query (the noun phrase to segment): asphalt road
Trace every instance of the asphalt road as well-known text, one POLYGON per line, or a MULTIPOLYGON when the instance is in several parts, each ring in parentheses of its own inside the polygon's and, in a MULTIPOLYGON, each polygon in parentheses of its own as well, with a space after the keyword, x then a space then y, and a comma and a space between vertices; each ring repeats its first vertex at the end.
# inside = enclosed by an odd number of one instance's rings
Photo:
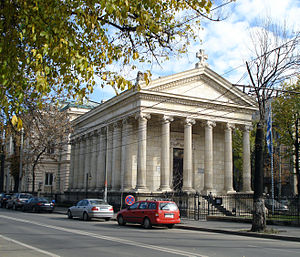
POLYGON ((147 231, 138 225, 127 225, 123 227, 118 226, 115 221, 106 222, 101 220, 86 222, 78 220, 68 220, 65 215, 57 214, 47 214, 25 213, 18 211, 0 209, 0 257, 13 257, 60 256, 69 257, 82 256, 86 257, 93 256, 108 256, 117 257, 136 256, 140 257, 161 256, 201 256, 232 257, 239 256, 252 257, 271 256, 269 257, 299 256, 300 250, 300 243, 232 235, 177 229, 169 229, 162 227, 155 227, 147 231))

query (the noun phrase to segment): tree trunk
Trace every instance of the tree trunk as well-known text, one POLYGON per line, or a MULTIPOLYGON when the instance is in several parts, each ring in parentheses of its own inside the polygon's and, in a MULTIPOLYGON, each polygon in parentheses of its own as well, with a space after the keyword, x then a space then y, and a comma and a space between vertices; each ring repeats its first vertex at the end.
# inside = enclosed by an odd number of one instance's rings
POLYGON ((256 232, 263 232, 266 228, 266 215, 264 202, 263 195, 263 180, 264 176, 263 163, 264 163, 263 158, 263 152, 264 134, 263 125, 259 122, 257 125, 256 135, 255 142, 255 163, 254 180, 254 184, 253 207, 253 215, 252 226, 251 231, 256 232))

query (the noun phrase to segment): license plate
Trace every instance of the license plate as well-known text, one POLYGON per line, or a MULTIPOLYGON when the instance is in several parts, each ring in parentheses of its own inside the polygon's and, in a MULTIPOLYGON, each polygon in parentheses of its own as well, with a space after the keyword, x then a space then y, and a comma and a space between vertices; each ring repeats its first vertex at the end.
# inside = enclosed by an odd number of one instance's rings
POLYGON ((174 214, 172 214, 166 213, 165 216, 165 218, 173 218, 174 216, 174 214))

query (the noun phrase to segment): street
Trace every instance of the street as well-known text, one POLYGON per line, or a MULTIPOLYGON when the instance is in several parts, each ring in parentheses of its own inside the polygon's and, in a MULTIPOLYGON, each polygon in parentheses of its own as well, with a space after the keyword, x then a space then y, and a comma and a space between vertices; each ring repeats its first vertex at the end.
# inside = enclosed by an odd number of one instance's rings
POLYGON ((300 243, 240 236, 194 231, 179 229, 169 229, 162 227, 155 227, 147 231, 138 225, 127 225, 123 227, 118 226, 116 221, 111 221, 107 222, 100 220, 95 220, 88 222, 77 220, 69 220, 66 215, 58 214, 34 213, 25 213, 18 211, 4 209, 0 209, 0 257, 25 256, 63 256, 68 257, 83 256, 87 257, 92 256, 141 256, 145 257, 154 256, 203 256, 228 257, 243 256, 247 257, 256 256, 285 257, 299 256, 300 248, 300 243))

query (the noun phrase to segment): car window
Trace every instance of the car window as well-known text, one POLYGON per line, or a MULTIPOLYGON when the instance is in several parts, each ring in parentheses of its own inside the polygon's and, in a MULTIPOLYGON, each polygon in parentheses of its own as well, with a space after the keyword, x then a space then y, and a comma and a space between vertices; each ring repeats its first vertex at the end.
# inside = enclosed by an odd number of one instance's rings
POLYGON ((155 202, 150 202, 148 205, 148 209, 156 209, 156 205, 157 206, 155 202))
POLYGON ((148 202, 141 202, 139 206, 139 209, 146 209, 148 204, 146 203, 148 202))
POLYGON ((83 200, 82 200, 78 202, 76 206, 82 206, 83 200))
POLYGON ((137 209, 137 208, 139 204, 139 202, 136 202, 130 206, 129 207, 128 209, 130 210, 137 209))
POLYGON ((160 203, 159 207, 161 211, 162 210, 176 211, 178 208, 176 204, 171 202, 168 202, 164 203, 160 203))
POLYGON ((20 198, 24 198, 28 199, 32 197, 31 195, 26 194, 22 194, 21 193, 20 198))
POLYGON ((100 205, 104 203, 103 200, 91 200, 89 201, 91 205, 100 205))

